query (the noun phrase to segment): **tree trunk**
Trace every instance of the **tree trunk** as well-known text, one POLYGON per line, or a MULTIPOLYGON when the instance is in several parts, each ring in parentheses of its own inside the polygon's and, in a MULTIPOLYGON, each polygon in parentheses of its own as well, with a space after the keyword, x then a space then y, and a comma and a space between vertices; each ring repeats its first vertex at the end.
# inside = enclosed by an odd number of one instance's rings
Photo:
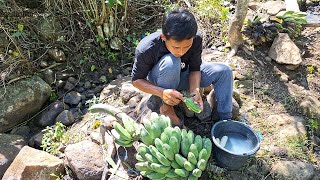
POLYGON ((248 8, 249 0, 238 0, 236 7, 236 9, 235 14, 231 20, 228 36, 228 40, 231 46, 231 50, 232 49, 229 55, 230 56, 236 55, 235 54, 236 52, 239 46, 239 45, 243 44, 243 40, 241 31, 247 12, 248 8))

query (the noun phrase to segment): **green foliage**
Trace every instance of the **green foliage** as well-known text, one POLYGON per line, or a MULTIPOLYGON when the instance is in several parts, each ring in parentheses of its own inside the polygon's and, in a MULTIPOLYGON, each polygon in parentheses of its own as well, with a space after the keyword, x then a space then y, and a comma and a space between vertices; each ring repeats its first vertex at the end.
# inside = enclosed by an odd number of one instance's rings
POLYGON ((95 65, 91 65, 91 72, 95 71, 96 70, 96 66, 95 65))
POLYGON ((89 104, 89 108, 93 105, 101 103, 100 102, 100 101, 98 97, 94 96, 92 99, 88 100, 87 100, 85 104, 89 104))
POLYGON ((296 38, 300 36, 302 28, 303 25, 308 23, 307 22, 306 19, 305 14, 300 13, 292 11, 288 11, 283 14, 285 15, 280 16, 276 16, 276 18, 278 18, 282 20, 280 23, 281 27, 281 32, 283 32, 288 33, 291 38, 296 38))
POLYGON ((320 122, 320 120, 314 117, 310 117, 312 118, 308 118, 308 124, 310 127, 312 131, 314 131, 318 130, 319 126, 319 123, 317 122, 320 122))
POLYGON ((18 23, 17 28, 17 30, 13 33, 11 35, 12 37, 17 38, 24 36, 25 36, 25 33, 23 32, 24 28, 24 25, 22 23, 18 23))
POLYGON ((45 151, 51 154, 55 154, 53 155, 59 154, 59 150, 62 144, 64 144, 68 138, 67 137, 65 134, 66 128, 61 122, 57 122, 54 127, 49 127, 49 126, 45 129, 43 130, 44 134, 42 140, 41 146, 43 149, 45 151))
POLYGON ((58 96, 55 92, 51 92, 49 100, 51 101, 49 102, 53 102, 57 100, 58 98, 58 96))
POLYGON ((195 7, 194 7, 196 11, 197 11, 200 16, 205 17, 212 19, 218 19, 218 17, 221 17, 221 8, 222 10, 221 1, 219 0, 197 0, 199 1, 195 1, 195 7))
POLYGON ((314 75, 316 71, 316 66, 314 65, 308 65, 307 67, 307 71, 308 75, 314 75))
POLYGON ((206 37, 204 37, 204 44, 207 44, 207 40, 211 41, 212 37, 216 37, 217 35, 217 31, 220 32, 220 37, 223 41, 227 35, 229 16, 230 16, 229 7, 225 7, 222 5, 224 1, 218 0, 200 0, 198 1, 194 1, 194 5, 191 9, 193 13, 194 13, 198 20, 199 25, 206 37), (212 27, 211 25, 213 24, 217 24, 219 26, 212 27), (216 28, 217 29, 212 29, 212 28, 216 28))

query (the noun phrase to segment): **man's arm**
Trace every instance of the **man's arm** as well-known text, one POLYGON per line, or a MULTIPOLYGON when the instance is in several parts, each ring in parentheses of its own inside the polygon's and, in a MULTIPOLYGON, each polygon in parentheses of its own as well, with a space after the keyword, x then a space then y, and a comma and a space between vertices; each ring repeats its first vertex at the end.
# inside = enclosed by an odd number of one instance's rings
POLYGON ((144 79, 138 79, 132 82, 133 86, 144 92, 155 95, 163 99, 164 102, 169 105, 174 106, 178 104, 179 104, 180 100, 184 101, 185 100, 182 94, 179 92, 173 89, 166 89, 156 86, 148 81, 144 79))
POLYGON ((155 95, 162 98, 162 93, 163 95, 164 88, 159 87, 154 85, 148 81, 144 79, 138 79, 132 82, 133 86, 144 92, 155 95))

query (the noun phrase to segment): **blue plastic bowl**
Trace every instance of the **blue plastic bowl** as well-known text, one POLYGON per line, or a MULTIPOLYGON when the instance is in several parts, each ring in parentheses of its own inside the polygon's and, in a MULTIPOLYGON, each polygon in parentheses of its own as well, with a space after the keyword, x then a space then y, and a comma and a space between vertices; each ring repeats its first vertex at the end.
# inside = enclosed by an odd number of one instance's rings
POLYGON ((211 131, 211 135, 213 140, 213 155, 218 165, 219 166, 225 168, 229 170, 237 170, 247 163, 248 159, 256 154, 260 147, 260 142, 259 138, 255 132, 247 125, 243 123, 237 121, 229 120, 224 120, 218 122, 214 124, 211 131), (220 141, 223 136, 227 136, 228 138, 226 145, 223 148, 220 144, 215 138, 219 138, 220 141))

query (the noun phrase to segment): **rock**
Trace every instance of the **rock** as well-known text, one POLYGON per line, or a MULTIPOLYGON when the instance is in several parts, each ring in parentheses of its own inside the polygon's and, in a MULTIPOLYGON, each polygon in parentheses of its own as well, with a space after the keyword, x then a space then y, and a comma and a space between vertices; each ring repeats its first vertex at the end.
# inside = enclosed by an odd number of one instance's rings
POLYGON ((100 133, 96 132, 92 132, 91 131, 90 136, 91 141, 99 145, 103 144, 103 139, 100 133))
POLYGON ((271 115, 265 120, 267 121, 274 124, 278 130, 277 130, 279 138, 285 140, 283 139, 287 139, 287 137, 290 137, 302 135, 306 135, 306 131, 305 124, 306 122, 304 118, 302 117, 297 116, 293 116, 286 114, 280 114, 278 115, 271 115))
POLYGON ((48 69, 42 72, 42 77, 44 81, 50 85, 54 82, 55 78, 54 80, 54 72, 50 69, 48 69))
POLYGON ((289 76, 283 73, 282 75, 281 73, 280 80, 282 82, 288 82, 289 80, 289 76))
POLYGON ((268 56, 266 56, 265 59, 267 62, 271 62, 273 60, 268 56))
POLYGON ((56 122, 60 122, 65 125, 68 126, 74 123, 75 121, 73 114, 69 111, 67 110, 62 111, 58 116, 57 115, 56 122))
POLYGON ((18 135, 24 137, 26 139, 28 139, 31 131, 30 132, 30 128, 27 126, 18 126, 20 127, 16 127, 11 130, 10 134, 18 135))
POLYGON ((136 107, 143 97, 140 95, 136 95, 138 96, 135 96, 129 99, 131 100, 128 101, 128 105, 131 109, 132 108, 136 107))
POLYGON ((13 135, 3 134, 0 133, 0 179, 2 178, 5 172, 13 161, 19 152, 26 144, 26 143, 23 137, 17 135, 13 135))
POLYGON ((260 8, 262 4, 261 2, 250 2, 248 6, 251 10, 256 11, 259 9, 260 9, 260 8))
POLYGON ((57 82, 56 80, 56 87, 59 89, 63 88, 65 86, 66 82, 62 80, 58 80, 57 82))
POLYGON ((80 180, 84 180, 88 179, 95 180, 95 179, 100 180, 103 172, 104 167, 103 152, 100 146, 88 140, 87 140, 74 144, 68 145, 65 150, 65 153, 67 161, 70 167, 76 174, 78 179, 80 180))
POLYGON ((143 96, 145 93, 134 87, 131 83, 131 82, 129 83, 123 83, 121 88, 120 97, 122 97, 123 102, 126 103, 133 97, 139 95, 143 96))
POLYGON ((97 93, 101 93, 102 89, 103 91, 103 86, 96 86, 94 90, 96 94, 97 93))
POLYGON ((320 136, 320 101, 316 98, 318 97, 312 96, 307 96, 301 101, 299 105, 303 114, 306 115, 311 118, 314 118, 317 124, 318 124, 318 128, 314 132, 316 136, 320 136))
MULTIPOLYGON (((219 118, 217 110, 217 105, 215 95, 215 93, 213 89, 207 96, 207 102, 209 103, 211 111, 213 108, 212 117, 213 115, 213 120, 218 120, 219 118)), ((240 112, 239 114, 240 110, 240 107, 236 100, 233 97, 232 99, 232 119, 235 119, 239 116, 240 112)))
POLYGON ((237 81, 233 82, 240 88, 251 89, 253 88, 253 81, 251 80, 246 80, 242 81, 237 81))
POLYGON ((302 59, 299 48, 298 48, 290 38, 288 34, 284 33, 279 33, 279 35, 275 38, 271 47, 268 53, 269 57, 270 57, 278 63, 280 64, 293 65, 297 65, 301 64, 302 60, 302 59))
POLYGON ((144 96, 134 110, 134 114, 136 115, 137 121, 142 121, 140 120, 147 116, 152 112, 151 109, 148 108, 148 103, 151 96, 152 95, 148 95, 144 96))
POLYGON ((47 68, 49 66, 47 62, 43 60, 41 61, 40 62, 40 67, 43 68, 47 68))
POLYGON ((70 91, 72 92, 67 93, 65 97, 64 98, 64 102, 71 105, 75 105, 79 104, 79 103, 81 100, 81 94, 75 91, 70 91))
POLYGON ((52 58, 55 62, 60 63, 66 61, 66 59, 65 55, 63 51, 55 48, 56 49, 50 49, 49 48, 48 53, 51 59, 52 58))
POLYGON ((272 15, 276 15, 282 10, 286 10, 285 2, 281 1, 268 1, 266 2, 265 2, 262 6, 259 11, 263 12, 267 12, 267 14, 272 15))
POLYGON ((91 83, 88 81, 87 80, 84 84, 84 88, 86 89, 90 89, 91 87, 91 83))
POLYGON ((74 89, 75 87, 73 84, 68 81, 67 81, 64 87, 64 88, 66 91, 70 91, 74 89))
POLYGON ((69 76, 70 77, 76 76, 74 74, 70 73, 65 73, 57 72, 56 76, 57 80, 64 80, 64 81, 68 80, 69 76))
POLYGON ((57 175, 64 174, 64 165, 62 160, 48 153, 43 151, 37 150, 28 146, 24 146, 19 153, 3 176, 3 179, 56 179, 56 177, 51 176, 52 173, 57 175))
POLYGON ((54 16, 50 16, 42 19, 42 20, 38 26, 39 27, 38 31, 42 39, 45 40, 54 41, 58 39, 59 35, 59 34, 62 30, 62 28, 60 23, 54 16))
POLYGON ((76 85, 78 81, 77 79, 73 77, 69 77, 68 80, 68 82, 73 83, 71 84, 76 85))
POLYGON ((282 147, 275 146, 271 146, 270 149, 272 155, 279 157, 286 157, 288 154, 288 150, 286 148, 282 147))
POLYGON ((42 140, 43 136, 43 133, 41 132, 39 133, 38 133, 31 137, 28 142, 28 145, 32 147, 37 149, 41 149, 42 140))
POLYGON ((204 110, 202 112, 198 113, 194 113, 195 116, 201 121, 203 121, 209 119, 211 117, 212 109, 210 106, 210 105, 206 100, 205 102, 204 100, 203 105, 204 110))
POLYGON ((242 81, 246 80, 247 78, 247 77, 237 72, 236 74, 235 72, 235 79, 242 81))
POLYGON ((102 100, 106 99, 114 94, 116 94, 116 96, 119 91, 120 93, 120 87, 122 87, 122 84, 126 83, 130 83, 131 81, 131 77, 129 76, 124 76, 126 77, 119 78, 110 82, 107 87, 104 88, 101 93, 100 97, 100 101, 104 101, 102 100))
POLYGON ((314 136, 313 138, 313 142, 318 146, 320 146, 320 138, 318 136, 314 136))
POLYGON ((60 101, 56 101, 52 103, 51 103, 49 107, 41 113, 39 118, 38 119, 36 123, 42 127, 44 127, 49 126, 54 124, 55 122, 56 117, 64 110, 69 109, 69 107, 62 102, 60 101))
POLYGON ((300 64, 298 65, 285 65, 285 68, 289 70, 294 70, 298 68, 300 64))
POLYGON ((289 179, 304 180, 311 179, 314 175, 315 171, 313 165, 299 161, 278 161, 273 164, 271 168, 271 173, 274 178, 279 179, 289 179))
POLYGON ((123 74, 126 76, 129 76, 131 74, 132 68, 130 67, 128 67, 123 70, 123 74))
POLYGON ((19 81, 13 84, 8 86, 4 89, 5 88, 0 88, 0 132, 5 132, 16 125, 25 121, 27 118, 32 116, 40 110, 43 105, 50 96, 51 92, 51 87, 47 83, 37 76, 33 76, 32 78, 19 81))

